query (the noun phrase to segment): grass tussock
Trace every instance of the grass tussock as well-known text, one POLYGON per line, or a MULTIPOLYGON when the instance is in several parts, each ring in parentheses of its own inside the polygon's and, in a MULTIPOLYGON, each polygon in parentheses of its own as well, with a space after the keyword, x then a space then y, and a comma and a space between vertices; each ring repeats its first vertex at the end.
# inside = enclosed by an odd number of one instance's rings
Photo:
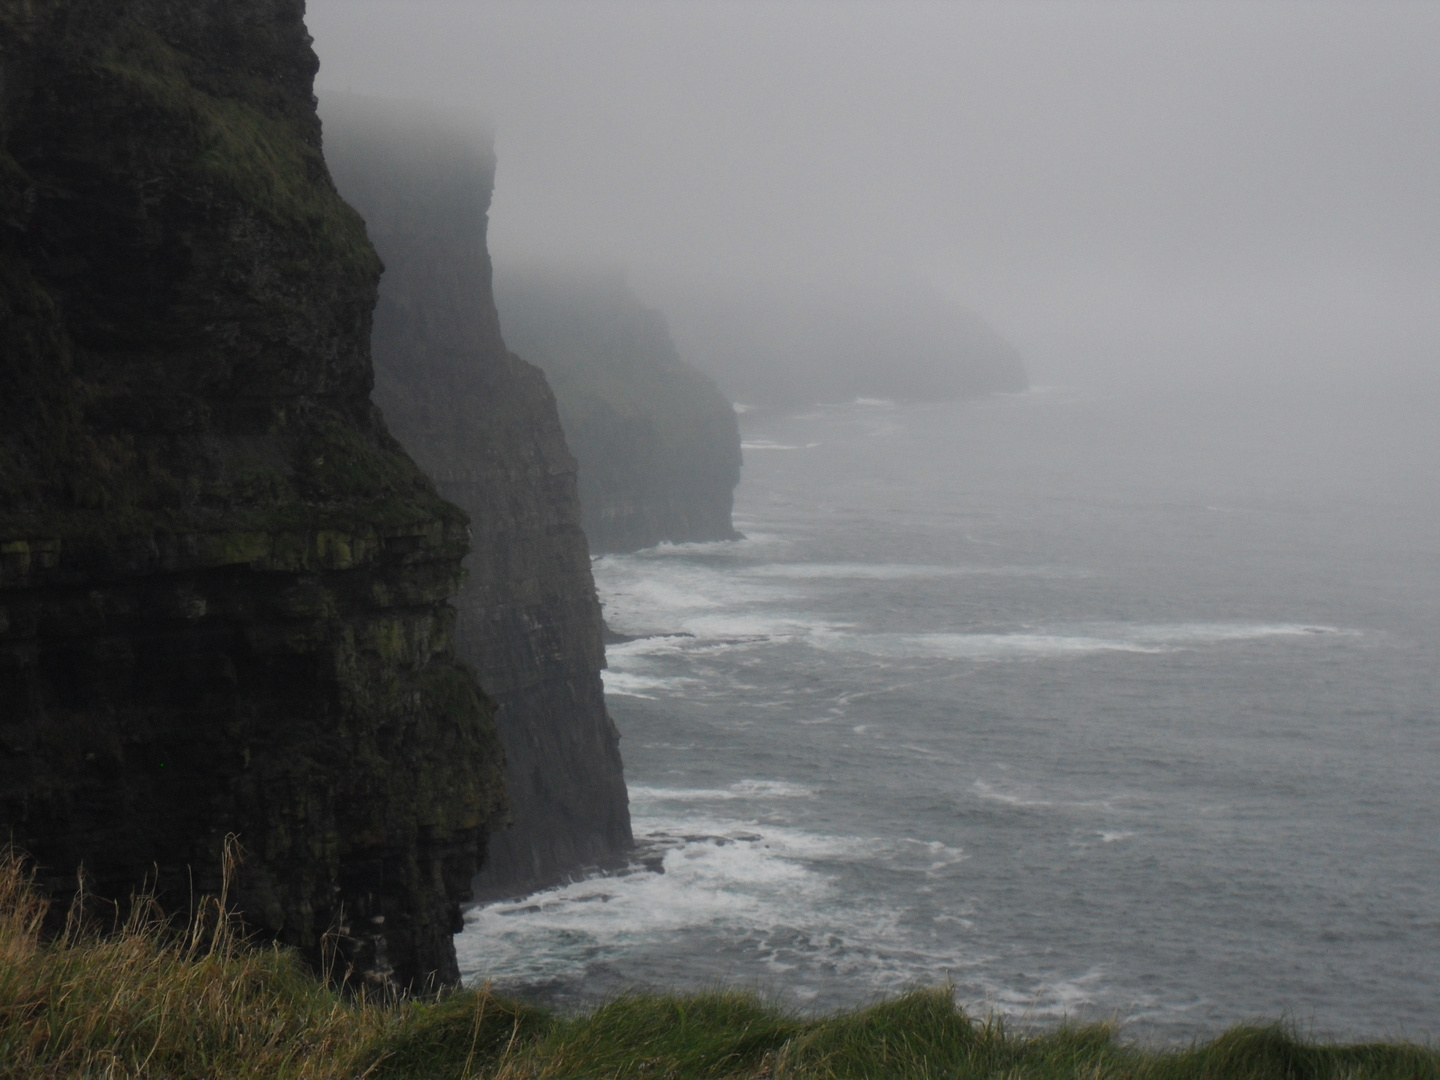
POLYGON ((1042 1080, 1440 1080, 1440 1051, 1410 1044, 1330 1045, 1306 1041, 1282 1025, 1233 1028, 1210 1043, 1159 1051, 1128 1045, 1107 1025, 1065 1026, 1041 1033, 1011 1033, 999 1019, 975 1022, 956 1009, 949 990, 920 990, 860 1011, 818 1019, 803 1019, 745 993, 721 992, 688 996, 641 994, 620 997, 583 1016, 563 1017, 501 998, 486 989, 459 992, 434 1000, 364 1000, 326 988, 285 951, 245 943, 221 898, 204 901, 181 928, 141 898, 124 922, 100 928, 73 914, 62 934, 47 940, 41 933, 47 906, 18 855, 0 854, 0 1078, 159 1078, 342 1080, 633 1078, 640 1080, 863 1080, 872 1078, 1042 1080))

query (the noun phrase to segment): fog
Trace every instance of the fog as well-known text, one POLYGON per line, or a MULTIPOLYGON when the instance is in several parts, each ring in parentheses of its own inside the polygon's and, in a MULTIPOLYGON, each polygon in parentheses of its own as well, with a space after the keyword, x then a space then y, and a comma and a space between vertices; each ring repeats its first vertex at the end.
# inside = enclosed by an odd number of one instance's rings
POLYGON ((501 278, 534 265, 584 269, 619 296, 614 274, 667 316, 680 352, 747 405, 737 419, 744 458, 732 517, 745 542, 661 545, 591 563, 609 629, 604 698, 623 740, 633 833, 648 869, 472 911, 456 943, 465 977, 570 1008, 640 987, 751 986, 803 1010, 850 1007, 911 986, 950 984, 973 1016, 1121 1021, 1127 1035, 1182 1044, 1242 1021, 1280 1015, 1335 1038, 1435 1037, 1440 614, 1440 5, 1286 3, 585 3, 310 0, 322 98, 339 91, 440 103, 494 125, 498 166, 489 242, 501 278), (946 393, 903 378, 952 333, 971 364, 985 347, 994 381, 946 393), (810 381, 743 399, 721 376, 728 370, 810 381))
POLYGON ((496 125, 499 168, 490 235, 495 260, 622 266, 646 301, 679 311, 693 297, 762 291, 832 297, 914 284, 938 289, 981 315, 1023 353, 1033 382, 1082 386, 1412 379, 1433 369, 1440 333, 1440 6, 1425 4, 505 3, 453 0, 310 0, 308 19, 322 64, 318 87, 437 102, 486 112, 496 125))

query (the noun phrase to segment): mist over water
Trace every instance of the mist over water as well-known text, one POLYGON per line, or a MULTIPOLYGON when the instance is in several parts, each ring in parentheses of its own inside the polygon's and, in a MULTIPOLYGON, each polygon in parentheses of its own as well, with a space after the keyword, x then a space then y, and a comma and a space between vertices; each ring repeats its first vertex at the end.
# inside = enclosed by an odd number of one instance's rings
POLYGON ((684 989, 737 981, 811 1010, 853 1004, 915 984, 952 980, 962 1003, 1020 1018, 1119 1017, 1135 1036, 1177 1039, 1280 1013, 1337 1036, 1440 1038, 1440 295, 1439 6, 1407 3, 506 3, 487 0, 309 0, 324 93, 338 89, 480 110, 494 121, 499 166, 489 241, 497 263, 620 267, 641 299, 665 311, 681 352, 726 383, 727 362, 768 319, 779 328, 745 362, 763 371, 801 335, 786 313, 893 311, 939 295, 1019 351, 1035 391, 960 403, 894 404, 862 379, 823 392, 824 357, 810 358, 823 407, 742 412, 745 464, 735 519, 747 540, 603 557, 593 565, 610 626, 634 639, 608 649, 607 700, 621 731, 639 849, 631 871, 472 911, 457 946, 467 976, 569 1005, 638 985, 684 989))
POLYGON ((580 4, 557 0, 310 0, 307 15, 321 60, 319 88, 434 101, 485 112, 495 121, 499 167, 489 242, 499 266, 531 261, 623 266, 641 298, 669 313, 683 355, 706 356, 705 315, 716 303, 760 296, 805 307, 865 306, 885 293, 939 291, 970 309, 1022 353, 1034 382, 1109 388, 1269 377, 1305 380, 1341 372, 1434 368, 1440 326, 1440 64, 1440 5, 1267 0, 1148 3, 617 0, 580 4))
POLYGON ((595 562, 609 624, 636 639, 610 648, 606 695, 622 734, 639 851, 631 871, 472 912, 459 944, 464 970, 570 1005, 636 985, 695 988, 736 981, 812 1010, 855 1004, 915 984, 953 980, 962 1003, 1021 1019, 1120 1018, 1134 1037, 1181 1038, 1281 1012, 1318 1031, 1349 1037, 1436 1036, 1440 918, 1440 576, 1440 445, 1418 402, 1404 433, 1374 399, 1297 397, 1288 423, 1233 399, 1185 404, 1051 389, 969 403, 907 406, 873 402, 742 416, 747 462, 736 510, 744 542, 666 547, 595 562), (1396 438, 1415 449, 1407 470, 1389 445, 1396 438))

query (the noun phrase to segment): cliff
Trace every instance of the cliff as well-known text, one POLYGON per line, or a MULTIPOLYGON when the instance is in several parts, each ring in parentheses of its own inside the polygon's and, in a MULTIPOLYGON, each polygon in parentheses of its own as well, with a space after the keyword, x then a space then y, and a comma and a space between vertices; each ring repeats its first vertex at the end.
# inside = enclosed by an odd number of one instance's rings
POLYGON ((491 837, 490 856, 478 884, 483 894, 515 894, 624 857, 632 842, 617 732, 605 709, 599 672, 604 664, 601 622, 576 493, 575 469, 544 374, 506 349, 493 300, 485 231, 495 165, 488 138, 466 120, 430 109, 328 94, 323 104, 327 158, 347 199, 359 209, 386 264, 374 326, 375 395, 394 431, 448 497, 469 513, 474 535, 468 582, 458 597, 457 647, 497 706, 497 722, 506 753, 512 827, 491 837))
POLYGON ((122 901, 148 880, 172 909, 219 885, 221 846, 234 832, 248 855, 230 895, 251 929, 383 986, 457 977, 452 936, 490 825, 504 810, 493 710, 452 650, 453 609, 468 525, 401 450, 371 403, 370 325, 381 267, 358 216, 339 199, 326 171, 311 86, 317 65, 297 0, 0 0, 0 830, 35 857, 48 890, 68 897, 79 865, 94 896, 122 901))
POLYGON ((681 360, 662 314, 644 307, 619 276, 532 271, 499 273, 494 291, 506 340, 521 354, 544 370, 555 392, 567 441, 577 459, 582 520, 592 553, 632 551, 662 542, 709 541, 736 538, 732 523, 733 491, 740 478, 741 454, 738 426, 732 405, 709 378, 681 360))

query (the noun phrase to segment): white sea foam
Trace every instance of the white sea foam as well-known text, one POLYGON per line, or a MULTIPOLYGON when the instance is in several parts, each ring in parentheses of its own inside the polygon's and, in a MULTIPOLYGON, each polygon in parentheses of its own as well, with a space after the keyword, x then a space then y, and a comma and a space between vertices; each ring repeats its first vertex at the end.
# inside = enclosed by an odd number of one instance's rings
POLYGON ((766 440, 754 440, 741 442, 741 450, 756 451, 798 451, 818 447, 821 443, 815 442, 804 444, 784 444, 766 440))
POLYGON ((968 858, 963 848, 945 844, 940 841, 923 841, 907 839, 901 842, 905 845, 912 845, 929 857, 930 861, 925 870, 927 876, 933 878, 968 858))
POLYGON ((1093 571, 1047 566, 992 566, 976 565, 952 566, 856 563, 769 563, 745 568, 739 572, 752 577, 806 580, 866 580, 887 581, 920 580, 982 576, 1068 578, 1093 576, 1093 571))
POLYGON ((766 549, 791 547, 794 540, 782 534, 764 530, 771 524, 768 520, 747 517, 737 510, 732 519, 732 525, 744 534, 743 539, 729 541, 711 542, 706 545, 707 552, 716 551, 733 551, 740 554, 750 555, 766 549))
POLYGON ((771 617, 735 613, 707 616, 694 615, 675 620, 684 630, 678 633, 642 637, 607 647, 607 658, 612 668, 629 666, 642 659, 711 653, 755 646, 783 640, 803 639, 815 633, 836 634, 846 631, 844 625, 814 621, 805 622, 779 615, 771 617))
POLYGON ((654 698, 656 691, 667 692, 674 691, 695 680, 680 678, 664 678, 610 669, 601 672, 604 689, 607 694, 647 698, 654 698))
MULTIPOLYGON (((971 785, 971 792, 981 800, 1019 808, 1051 808, 1068 812, 1080 811, 1092 813, 1113 814, 1135 805, 1136 796, 1120 793, 1086 795, 1072 792, 1038 793, 1030 787, 1012 782, 977 779, 971 785)), ((1135 836, 1134 832, 1099 833, 1102 837, 1112 835, 1119 840, 1135 836)))
POLYGON ((1155 653, 1167 651, 1159 645, 1148 645, 1132 640, 1058 634, 1028 633, 964 633, 874 634, 834 633, 814 635, 811 644, 828 650, 856 652, 885 657, 987 660, 1051 658, 1109 652, 1155 653))
POLYGON ((607 660, 613 670, 637 659, 677 655, 694 648, 695 642, 694 635, 681 633, 644 637, 609 645, 606 650, 607 660))
MULTIPOLYGON (((626 674, 654 678, 658 674, 635 666, 640 657, 674 656, 706 648, 744 647, 767 642, 802 640, 820 649, 885 657, 975 660, 1053 659, 1107 653, 1151 654, 1229 642, 1345 633, 1332 626, 1288 623, 1186 622, 1167 624, 1106 623, 987 632, 863 633, 852 626, 805 611, 807 582, 860 580, 897 581, 990 576, 1054 578, 1087 576, 1090 571, 1042 565, 943 565, 880 563, 732 563, 673 556, 684 553, 674 547, 638 556, 610 557, 596 561, 596 574, 610 627, 642 640, 609 647, 611 666, 626 674)), ((614 693, 646 692, 659 686, 614 680, 614 693)))
POLYGON ((462 972, 468 980, 493 979, 502 989, 564 981, 585 987, 598 971, 651 971, 673 986, 669 956, 677 949, 702 950, 716 979, 782 979, 793 1001, 813 1000, 838 980, 854 993, 889 994, 911 985, 958 979, 981 1008, 1020 1019, 1068 1016, 1099 1000, 1103 972, 998 974, 998 961, 969 944, 978 912, 953 883, 964 849, 938 841, 825 835, 725 816, 714 810, 758 800, 811 799, 813 789, 786 781, 750 779, 720 788, 632 787, 638 858, 629 872, 573 883, 519 900, 472 910, 456 943, 462 972), (855 883, 871 880, 882 867, 912 873, 944 889, 920 886, 917 893, 955 897, 917 922, 909 910, 916 896, 855 892, 855 883))
POLYGON ((734 572, 730 566, 701 563, 685 558, 626 558, 598 559, 593 568, 609 625, 622 633, 652 635, 689 631, 686 621, 704 613, 731 611, 747 612, 767 608, 794 598, 793 592, 782 583, 753 580, 734 572))
POLYGON ((727 801, 740 799, 749 800, 767 799, 812 798, 816 794, 813 788, 783 781, 746 779, 724 788, 715 789, 673 788, 646 786, 632 786, 628 789, 633 803, 727 801))
POLYGON ((992 985, 985 1000, 988 1009, 1020 1020, 1055 1020, 1069 1017, 1101 1000, 1105 968, 1096 966, 1075 977, 1067 978, 1044 974, 1028 975, 1019 973, 1024 985, 992 985))
POLYGON ((616 631, 637 636, 636 640, 610 646, 605 651, 612 663, 641 655, 672 655, 700 648, 721 647, 774 638, 801 638, 813 634, 839 634, 851 626, 805 613, 792 590, 769 580, 750 582, 741 576, 709 572, 660 574, 640 582, 609 582, 604 594, 606 622, 616 631))
POLYGON ((716 816, 694 806, 712 799, 808 798, 809 789, 784 782, 751 780, 717 790, 632 787, 638 857, 629 872, 569 884, 522 899, 472 910, 455 944, 462 971, 468 979, 492 978, 502 986, 581 978, 597 967, 609 967, 701 935, 719 935, 736 955, 744 953, 748 970, 787 973, 792 991, 801 1001, 815 992, 806 983, 839 975, 872 992, 892 991, 915 981, 943 981, 947 972, 974 964, 952 933, 938 949, 931 933, 919 937, 903 926, 905 898, 846 896, 835 874, 846 866, 868 878, 865 867, 898 861, 932 878, 965 859, 961 849, 933 841, 832 836, 716 816), (664 803, 683 810, 682 816, 655 812, 664 803))
POLYGON ((1002 790, 987 781, 977 779, 971 786, 976 795, 983 799, 1017 807, 1048 807, 1053 805, 1052 800, 1037 798, 1028 794, 1018 794, 1014 792, 1002 790))
POLYGON ((1278 637, 1330 635, 1357 636, 1357 632, 1324 625, 1284 623, 1180 623, 1136 626, 1131 633, 1136 640, 1169 645, 1197 644, 1278 637))
POLYGON ((783 923, 782 912, 812 913, 825 904, 833 885, 824 877, 757 834, 738 830, 704 832, 693 822, 688 839, 671 830, 638 831, 643 853, 660 847, 655 873, 641 869, 624 876, 591 879, 544 892, 515 903, 493 905, 470 912, 456 946, 462 970, 500 981, 538 981, 583 974, 592 963, 612 961, 629 951, 689 930, 723 927, 738 937, 783 923))
POLYGON ((689 562, 696 559, 752 558, 765 549, 787 546, 792 542, 784 536, 753 529, 755 524, 736 514, 733 523, 744 531, 744 537, 726 540, 677 542, 663 541, 651 547, 624 554, 610 554, 592 557, 592 565, 598 572, 608 568, 629 568, 633 571, 652 566, 657 562, 678 561, 689 562))
POLYGON ((1074 631, 978 633, 862 634, 815 626, 808 641, 816 647, 837 651, 852 651, 883 657, 896 657, 980 660, 1041 659, 1073 657, 1104 653, 1160 654, 1198 646, 1273 638, 1355 634, 1332 627, 1300 624, 1186 623, 1155 625, 1098 625, 1074 631))
POLYGON ((740 643, 762 639, 786 639, 807 638, 813 635, 832 635, 850 631, 851 625, 784 611, 747 613, 739 610, 712 614, 700 614, 685 620, 684 625, 687 631, 704 640, 717 643, 740 643))
POLYGON ((764 957, 766 945, 786 938, 797 955, 829 953, 831 964, 855 948, 872 948, 885 940, 897 945, 893 913, 885 909, 857 909, 835 903, 837 885, 823 865, 872 858, 879 842, 817 835, 695 815, 677 819, 639 815, 635 818, 640 862, 631 873, 573 883, 514 902, 490 905, 467 913, 465 930, 457 939, 457 953, 466 976, 493 978, 503 984, 581 976, 592 964, 612 962, 633 951, 690 931, 720 932, 764 957))

